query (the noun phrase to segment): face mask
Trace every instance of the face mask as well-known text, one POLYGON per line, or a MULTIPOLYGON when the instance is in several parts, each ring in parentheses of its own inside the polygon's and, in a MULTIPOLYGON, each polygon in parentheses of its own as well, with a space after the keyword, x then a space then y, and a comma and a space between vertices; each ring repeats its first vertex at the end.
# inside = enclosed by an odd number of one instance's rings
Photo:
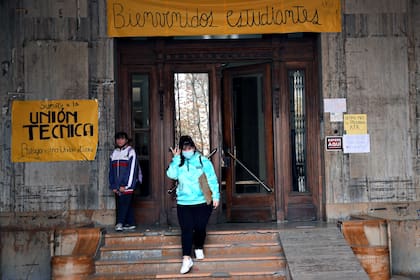
POLYGON ((187 159, 189 159, 194 155, 194 151, 182 151, 182 155, 187 159))

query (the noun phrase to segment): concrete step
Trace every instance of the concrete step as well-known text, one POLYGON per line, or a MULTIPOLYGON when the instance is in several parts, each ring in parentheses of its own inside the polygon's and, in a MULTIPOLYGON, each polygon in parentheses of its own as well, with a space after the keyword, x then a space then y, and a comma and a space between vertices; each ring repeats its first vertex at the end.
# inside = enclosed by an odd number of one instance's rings
MULTIPOLYGON (((122 245, 135 244, 154 244, 159 246, 163 244, 170 245, 180 245, 180 231, 154 231, 152 232, 126 232, 118 233, 112 232, 105 234, 105 242, 104 246, 108 246, 122 244, 122 245)), ((278 242, 279 240, 278 232, 272 231, 255 231, 209 231, 206 238, 206 243, 210 244, 213 243, 228 243, 239 244, 241 243, 248 244, 252 242, 260 243, 269 242, 278 242)))
POLYGON ((193 266, 193 270, 186 274, 173 273, 161 274, 153 274, 149 275, 143 274, 126 273, 118 274, 97 274, 88 278, 88 280, 128 280, 161 279, 167 280, 172 279, 214 279, 243 280, 268 280, 273 279, 280 280, 284 280, 289 279, 281 272, 276 271, 256 272, 252 270, 248 271, 246 270, 227 272, 201 271, 196 271, 193 266))
POLYGON ((302 227, 267 230, 213 230, 208 232, 204 251, 206 256, 204 260, 194 260, 194 266, 188 274, 180 274, 181 256, 180 232, 175 230, 128 232, 119 233, 111 232, 106 234, 104 245, 100 250, 99 259, 95 261, 96 273, 89 278, 90 280, 125 279, 236 279, 267 279, 296 280, 315 279, 332 280, 353 279, 368 280, 368 277, 337 227, 329 225, 319 227, 302 227))
MULTIPOLYGON (((160 258, 164 257, 168 258, 171 257, 176 258, 182 255, 182 249, 180 244, 176 245, 163 245, 159 247, 151 245, 141 245, 132 244, 128 245, 117 245, 107 246, 100 249, 100 260, 137 260, 149 258, 160 258)), ((279 255, 283 255, 282 249, 277 243, 271 242, 273 243, 266 242, 268 243, 254 244, 235 244, 237 245, 224 243, 216 244, 207 244, 204 249, 206 257, 215 257, 219 255, 227 256, 231 256, 249 254, 258 254, 269 255, 274 254, 279 255)))
MULTIPOLYGON (((276 271, 280 270, 286 266, 286 263, 284 258, 280 256, 267 256, 257 257, 253 255, 248 255, 244 256, 230 257, 207 258, 204 260, 194 260, 195 266, 197 269, 207 271, 216 271, 227 272, 247 270, 251 269, 257 271, 261 271, 265 270, 276 271)), ((95 263, 96 269, 96 273, 120 273, 124 272, 153 274, 178 272, 181 266, 181 258, 162 258, 158 259, 147 259, 135 261, 126 261, 122 260, 116 261, 98 261, 95 263)))
POLYGON ((96 273, 88 279, 177 279, 197 278, 240 279, 286 279, 286 263, 282 249, 279 245, 279 235, 277 231, 263 230, 248 230, 243 231, 209 231, 207 236, 204 250, 206 258, 202 260, 194 260, 194 265, 191 271, 183 275, 179 273, 182 260, 181 244, 179 231, 106 233, 104 245, 100 250, 100 258, 95 263, 96 273))

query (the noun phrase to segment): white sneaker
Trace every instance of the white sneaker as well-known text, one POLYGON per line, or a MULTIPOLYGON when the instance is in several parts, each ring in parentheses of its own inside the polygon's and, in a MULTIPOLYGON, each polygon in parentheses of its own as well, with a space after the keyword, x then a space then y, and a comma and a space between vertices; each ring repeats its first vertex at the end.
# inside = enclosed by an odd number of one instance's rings
POLYGON ((193 262, 191 258, 187 258, 189 259, 183 259, 182 266, 180 270, 181 275, 182 274, 186 274, 185 273, 189 272, 193 265, 193 262))
POLYGON ((205 256, 204 255, 203 249, 195 249, 195 255, 196 259, 200 260, 204 259, 205 256))
POLYGON ((116 231, 122 231, 123 229, 123 227, 122 223, 118 223, 117 225, 116 223, 115 230, 116 231))

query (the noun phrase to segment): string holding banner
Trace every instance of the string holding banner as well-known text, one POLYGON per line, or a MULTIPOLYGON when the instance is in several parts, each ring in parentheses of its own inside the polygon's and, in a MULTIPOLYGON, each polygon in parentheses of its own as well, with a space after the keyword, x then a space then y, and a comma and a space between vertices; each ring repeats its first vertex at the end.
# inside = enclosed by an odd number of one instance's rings
POLYGON ((110 37, 177 36, 249 34, 288 33, 297 32, 341 32, 341 9, 339 0, 261 0, 257 1, 241 0, 227 0, 223 1, 213 0, 204 0, 200 1, 192 0, 175 1, 157 0, 132 1, 127 0, 107 0, 107 13, 108 33, 110 37))

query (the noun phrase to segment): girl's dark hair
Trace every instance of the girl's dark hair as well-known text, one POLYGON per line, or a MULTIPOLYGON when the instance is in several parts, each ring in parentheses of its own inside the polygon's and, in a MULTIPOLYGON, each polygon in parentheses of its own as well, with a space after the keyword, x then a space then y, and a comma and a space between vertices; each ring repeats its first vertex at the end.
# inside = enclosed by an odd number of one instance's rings
MULTIPOLYGON (((187 135, 184 135, 180 137, 178 148, 182 150, 184 147, 185 146, 190 146, 195 148, 196 150, 196 147, 191 137, 187 135)), ((182 151, 181 153, 181 161, 179 165, 180 166, 182 166, 183 165, 185 161, 185 157, 182 155, 182 151)))
POLYGON ((115 133, 115 142, 114 144, 116 148, 118 147, 116 143, 116 140, 119 139, 127 139, 127 142, 125 146, 124 144, 124 147, 128 145, 129 142, 131 142, 131 139, 129 138, 127 133, 122 131, 115 133))
POLYGON ((187 135, 184 135, 180 137, 179 144, 179 149, 181 149, 182 150, 184 146, 190 146, 195 148, 196 147, 191 137, 187 135))
POLYGON ((119 131, 121 132, 117 132, 115 135, 115 140, 118 139, 124 138, 125 139, 129 140, 128 134, 125 132, 119 131))

